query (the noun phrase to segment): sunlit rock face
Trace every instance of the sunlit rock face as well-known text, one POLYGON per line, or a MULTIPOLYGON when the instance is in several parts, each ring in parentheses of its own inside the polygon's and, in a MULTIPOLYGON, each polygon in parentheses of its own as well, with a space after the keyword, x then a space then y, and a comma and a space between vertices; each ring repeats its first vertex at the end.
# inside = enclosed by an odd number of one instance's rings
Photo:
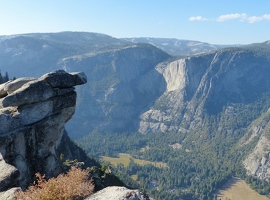
POLYGON ((267 181, 270 181, 270 108, 268 111, 264 113, 249 126, 247 131, 246 133, 240 142, 243 146, 252 146, 250 152, 246 157, 243 162, 243 164, 247 171, 247 174, 267 181))
POLYGON ((68 73, 62 70, 58 70, 44 75, 39 78, 22 78, 12 81, 0 85, 0 157, 0 183, 6 183, 0 188, 0 192, 12 187, 17 186, 24 188, 30 183, 32 183, 36 171, 49 177, 56 176, 62 171, 59 158, 59 153, 57 150, 62 140, 65 129, 64 127, 67 121, 71 118, 75 111, 76 99, 76 93, 74 90, 74 86, 86 83, 87 79, 84 73, 68 73))
MULTIPOLYGON (((156 66, 156 70, 161 74, 166 83, 166 89, 155 101, 151 107, 140 115, 138 131, 144 134, 152 132, 165 132, 169 131, 178 132, 189 132, 189 130, 202 126, 202 120, 205 115, 217 115, 223 112, 228 105, 235 104, 248 104, 253 102, 269 91, 270 82, 267 75, 270 71, 269 64, 269 55, 259 54, 252 50, 248 46, 244 48, 226 49, 211 53, 188 57, 171 62, 161 63, 156 66)), ((263 43, 261 48, 266 52, 269 52, 269 47, 263 43)))
POLYGON ((139 190, 135 190, 129 189, 125 187, 112 186, 110 187, 106 187, 105 189, 101 190, 87 198, 84 200, 114 200, 118 199, 129 200, 145 200, 143 199, 155 200, 146 194, 141 193, 139 190))

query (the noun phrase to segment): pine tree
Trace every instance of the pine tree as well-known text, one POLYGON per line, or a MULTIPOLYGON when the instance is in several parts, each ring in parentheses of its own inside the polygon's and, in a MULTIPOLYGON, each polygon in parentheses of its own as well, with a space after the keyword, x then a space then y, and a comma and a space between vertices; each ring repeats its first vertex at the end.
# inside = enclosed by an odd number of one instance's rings
MULTIPOLYGON (((5 76, 2 75, 1 70, 0 71, 0 84, 4 83, 9 81, 9 76, 7 71, 5 74, 5 76)), ((15 79, 14 78, 14 80, 15 80, 15 79)))
POLYGON ((0 70, 0 84, 4 83, 3 82, 3 78, 0 70))
POLYGON ((9 77, 8 72, 6 72, 4 77, 3 78, 3 82, 8 82, 9 81, 9 77))

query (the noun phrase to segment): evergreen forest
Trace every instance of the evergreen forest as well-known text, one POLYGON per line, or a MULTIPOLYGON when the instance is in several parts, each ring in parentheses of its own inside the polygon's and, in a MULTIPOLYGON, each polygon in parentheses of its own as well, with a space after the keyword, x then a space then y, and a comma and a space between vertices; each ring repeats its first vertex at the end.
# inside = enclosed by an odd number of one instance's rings
POLYGON ((270 186, 265 180, 261 180, 247 175, 242 163, 246 155, 253 149, 256 142, 256 137, 253 143, 243 146, 237 143, 245 133, 251 121, 261 116, 261 111, 267 111, 270 105, 269 95, 268 93, 254 103, 234 105, 235 115, 226 115, 224 111, 216 115, 205 115, 204 120, 204 126, 185 134, 172 132, 164 133, 152 133, 144 135, 137 133, 117 133, 103 132, 96 130, 81 138, 76 141, 86 152, 89 156, 94 158, 113 168, 113 172, 128 186, 132 188, 139 188, 156 199, 161 200, 181 199, 190 200, 196 199, 205 200, 210 200, 218 198, 216 193, 231 177, 237 177, 243 179, 254 189, 261 194, 266 195, 270 195, 270 186), (117 158, 121 152, 132 156, 127 166, 120 163, 116 165, 112 165, 102 159, 102 156, 117 158), (134 161, 134 159, 146 160, 154 163, 161 162, 166 165, 162 167, 150 164, 141 165, 134 161), (230 134, 220 127, 226 127, 226 130, 235 130, 230 134))

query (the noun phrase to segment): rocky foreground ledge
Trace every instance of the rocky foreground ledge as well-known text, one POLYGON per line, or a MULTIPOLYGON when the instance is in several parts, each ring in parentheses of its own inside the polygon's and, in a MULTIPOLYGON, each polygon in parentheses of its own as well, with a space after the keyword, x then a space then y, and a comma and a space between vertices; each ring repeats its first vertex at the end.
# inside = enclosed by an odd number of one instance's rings
MULTIPOLYGON (((88 81, 84 73, 77 72, 75 73, 68 73, 62 70, 58 70, 44 75, 39 78, 20 78, 0 85, 0 200, 15 200, 15 192, 21 189, 25 189, 32 183, 35 178, 35 173, 39 172, 49 178, 57 175, 63 172, 61 160, 59 160, 60 154, 64 151, 68 159, 75 159, 92 162, 86 156, 84 152, 77 147, 69 147, 69 140, 64 127, 65 123, 71 118, 75 111, 76 99, 76 94, 74 86, 84 84, 88 81), (77 152, 72 155, 72 151, 77 152)), ((115 200, 119 199, 134 200, 147 200, 151 198, 142 194, 137 190, 130 190, 126 188, 113 186, 101 190, 86 200, 115 200)))
POLYGON ((143 194, 137 190, 132 190, 124 187, 112 186, 111 186, 97 192, 86 199, 84 200, 155 200, 145 194, 143 194))
POLYGON ((14 192, 18 187, 25 188, 33 181, 35 173, 39 172, 47 177, 55 176, 62 172, 58 149, 65 131, 64 124, 71 118, 75 111, 76 99, 76 94, 74 86, 84 84, 88 81, 84 73, 68 73, 62 70, 58 70, 44 75, 39 78, 20 78, 0 85, 0 199, 11 199, 14 192))

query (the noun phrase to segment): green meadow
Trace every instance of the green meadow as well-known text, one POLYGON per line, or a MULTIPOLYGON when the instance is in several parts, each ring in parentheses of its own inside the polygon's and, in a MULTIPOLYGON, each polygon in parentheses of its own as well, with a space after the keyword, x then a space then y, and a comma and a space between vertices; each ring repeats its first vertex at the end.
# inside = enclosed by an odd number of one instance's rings
POLYGON ((167 164, 162 162, 153 162, 145 160, 133 158, 132 156, 128 154, 124 154, 120 153, 117 158, 105 156, 100 157, 105 161, 106 161, 115 166, 117 166, 117 164, 123 164, 126 168, 129 164, 131 159, 133 159, 136 164, 144 166, 145 165, 150 164, 154 166, 159 168, 163 168, 167 167, 167 164))

